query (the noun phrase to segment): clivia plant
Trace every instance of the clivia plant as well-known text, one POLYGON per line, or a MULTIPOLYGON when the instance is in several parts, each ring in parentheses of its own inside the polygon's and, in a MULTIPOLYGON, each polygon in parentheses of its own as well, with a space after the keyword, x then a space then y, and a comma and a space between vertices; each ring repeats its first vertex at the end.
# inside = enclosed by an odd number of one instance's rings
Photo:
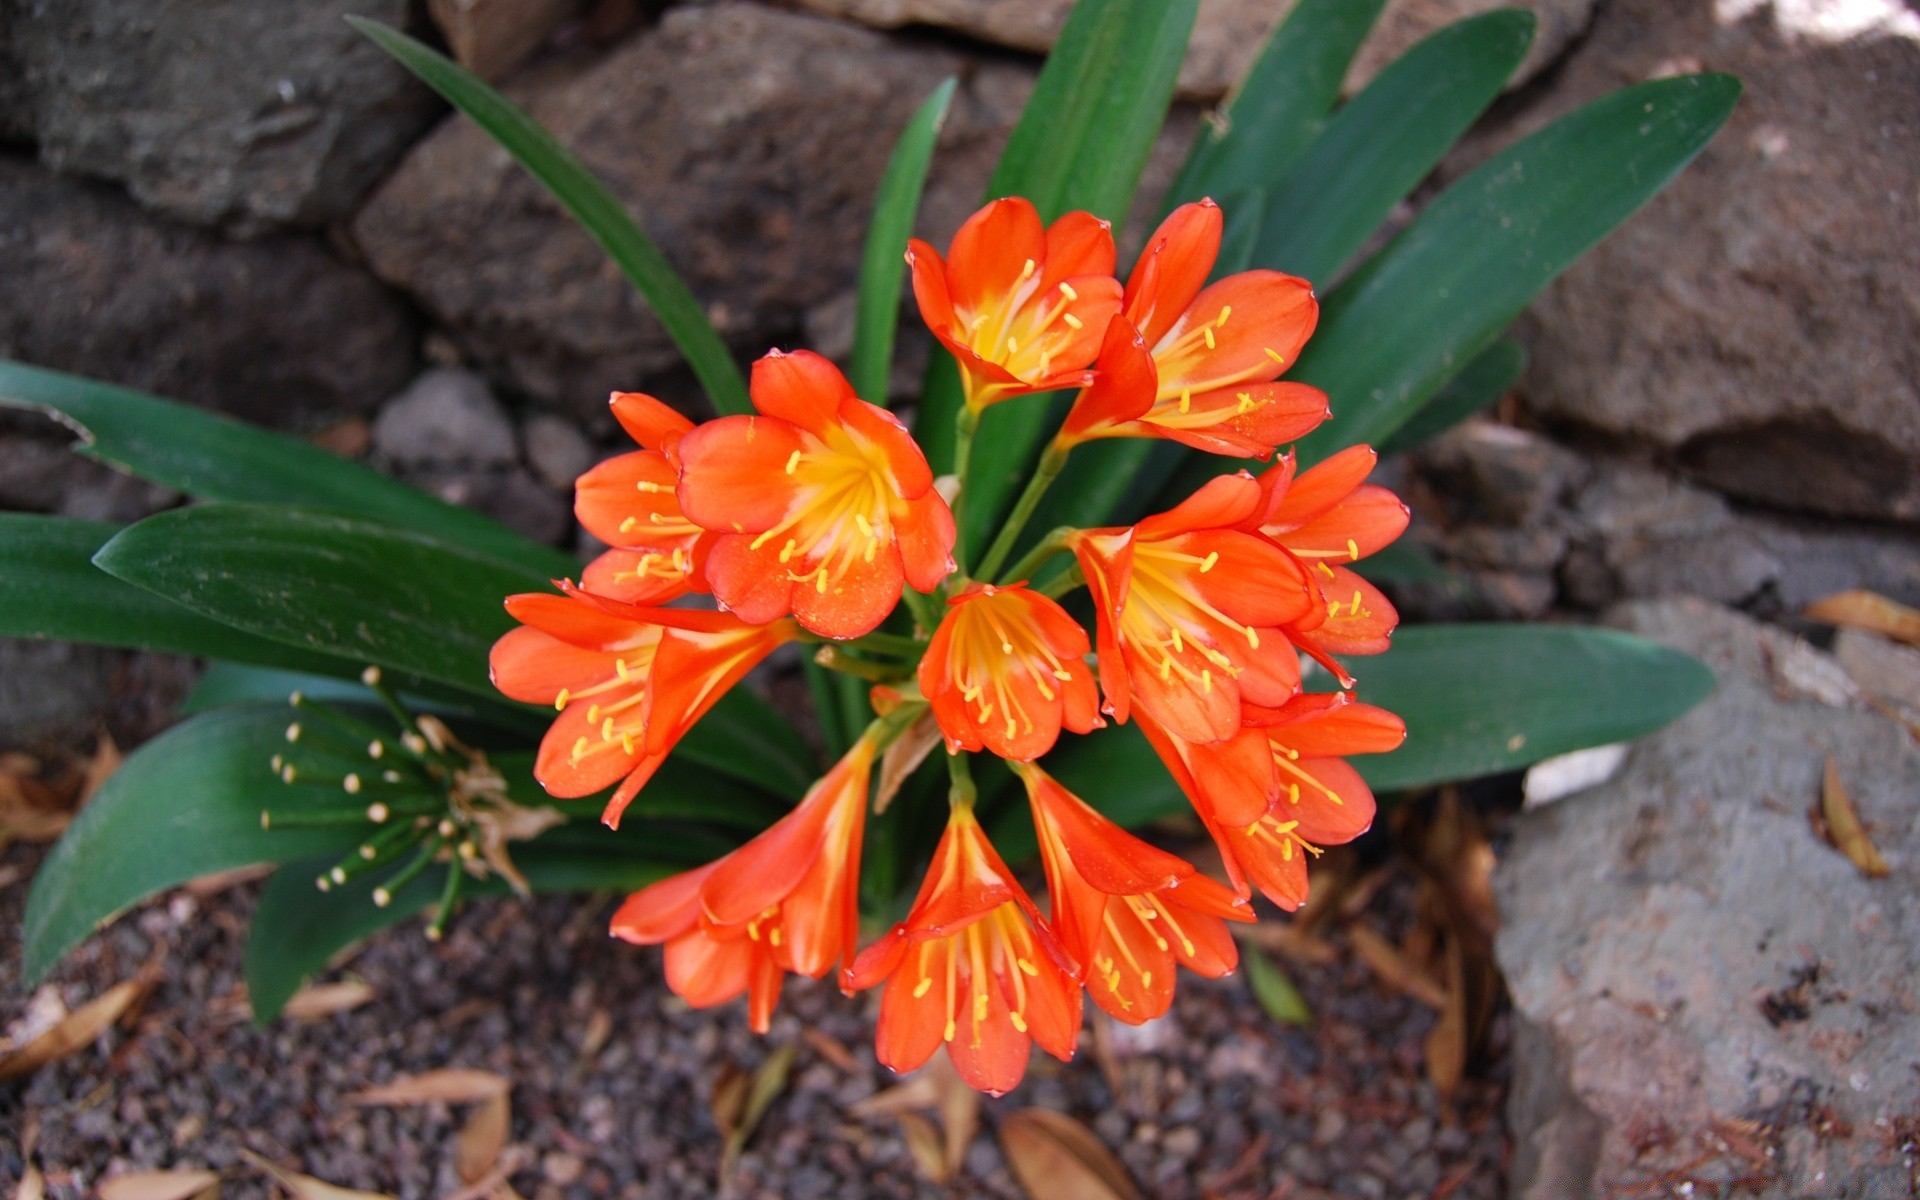
POLYGON ((495 137, 605 246, 676 340, 718 416, 699 423, 643 393, 616 393, 612 413, 639 446, 579 478, 575 513, 610 549, 587 565, 309 445, 159 399, 18 364, 0 364, 0 402, 47 411, 77 431, 80 451, 199 501, 122 528, 56 517, 0 514, 0 632, 201 655, 213 660, 176 727, 134 753, 76 820, 34 879, 23 944, 30 982, 114 913, 155 892, 217 869, 275 862, 248 939, 249 996, 263 1021, 344 945, 423 912, 437 937, 467 895, 620 889, 613 934, 664 949, 667 984, 695 1006, 746 998, 750 1023, 765 1031, 787 972, 880 990, 878 1059, 904 1072, 945 1048, 965 1081, 997 1095, 1019 1083, 1031 1048, 1071 1056, 1086 995, 1120 1021, 1150 1020, 1171 1005, 1177 966, 1218 977, 1237 963, 1226 922, 1250 920, 1255 891, 1287 910, 1305 901, 1314 856, 1365 831, 1382 800, 1658 729, 1703 697, 1712 677, 1692 659, 1610 630, 1506 624, 1405 627, 1380 586, 1438 571, 1397 539, 1407 509, 1366 478, 1376 463, 1484 407, 1518 375, 1522 356, 1501 332, 1537 291, 1668 182, 1719 129, 1740 89, 1725 75, 1667 77, 1601 98, 1514 145, 1446 187, 1381 248, 1352 260, 1502 88, 1531 42, 1531 14, 1497 11, 1435 32, 1343 104, 1339 85, 1384 0, 1302 0, 1193 148, 1140 255, 1122 270, 1115 236, 1170 103, 1196 0, 1080 0, 976 212, 942 252, 908 236, 953 82, 938 87, 901 134, 875 204, 848 372, 806 349, 768 351, 745 378, 694 299, 624 207, 527 115, 437 52, 378 24, 355 24, 495 137), (906 276, 939 347, 909 421, 885 405, 906 276), (823 756, 747 680, 789 644, 802 656, 823 756), (1128 831, 1190 806, 1220 847, 1222 881, 1128 831))

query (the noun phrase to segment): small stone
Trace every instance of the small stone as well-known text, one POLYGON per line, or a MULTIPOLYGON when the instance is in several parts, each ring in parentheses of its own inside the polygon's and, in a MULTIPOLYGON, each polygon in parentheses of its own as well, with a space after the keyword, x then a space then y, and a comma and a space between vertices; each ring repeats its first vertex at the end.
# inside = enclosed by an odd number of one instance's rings
POLYGON ((484 379, 472 372, 451 368, 436 368, 425 372, 381 410, 373 426, 373 443, 381 456, 402 469, 452 466, 505 467, 517 459, 512 422, 484 379))
POLYGON ((1160 1143, 1162 1148, 1170 1157, 1181 1160, 1191 1159, 1199 1151, 1203 1140, 1199 1131, 1191 1126, 1182 1126, 1168 1131, 1161 1139, 1160 1143))
POLYGON ((572 422, 553 414, 541 413, 528 419, 522 430, 527 462, 535 475, 548 486, 570 494, 578 477, 594 465, 596 455, 593 446, 572 422))

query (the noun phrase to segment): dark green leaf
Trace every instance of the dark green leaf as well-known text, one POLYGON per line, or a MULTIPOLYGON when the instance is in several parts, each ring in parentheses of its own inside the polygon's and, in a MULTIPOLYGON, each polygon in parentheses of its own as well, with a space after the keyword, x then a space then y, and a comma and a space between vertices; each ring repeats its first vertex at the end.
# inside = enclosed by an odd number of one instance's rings
POLYGON ((60 517, 0 513, 0 636, 58 639, 193 655, 222 656, 246 661, 337 673, 358 671, 356 666, 243 633, 120 580, 94 566, 91 558, 121 527, 60 517))
POLYGON ((513 624, 501 604, 506 594, 546 590, 547 580, 418 534, 339 514, 281 506, 217 504, 164 512, 123 530, 94 559, 108 573, 227 624, 275 641, 347 659, 382 664, 495 699, 486 667, 491 644, 513 624))
POLYGON ((1380 551, 1350 566, 1370 582, 1419 583, 1442 583, 1457 581, 1457 577, 1437 564, 1425 550, 1415 543, 1403 538, 1380 551))
POLYGON ((477 513, 451 505, 303 441, 264 431, 207 411, 106 384, 0 360, 0 406, 39 409, 70 427, 81 440, 75 452, 197 497, 211 500, 277 502, 335 509, 426 532, 549 577, 577 573, 577 560, 531 541, 477 513))
POLYGON ((1300 276, 1323 288, 1494 99, 1524 56, 1533 38, 1535 19, 1531 11, 1507 9, 1459 22, 1426 38, 1379 74, 1361 93, 1337 112, 1292 171, 1274 177, 1252 262, 1300 276))
POLYGON ((1258 1003, 1271 1018, 1284 1024, 1305 1027, 1313 1024, 1312 1012, 1305 999, 1281 966, 1266 954, 1256 949, 1246 948, 1242 953, 1250 986, 1258 1003))
POLYGON ((1166 207, 1210 196, 1219 199, 1270 184, 1290 169, 1325 127, 1353 59, 1386 0, 1302 0, 1276 29, 1220 115, 1204 126, 1167 198, 1166 207))
POLYGON ((1708 74, 1654 80, 1598 99, 1504 151, 1449 187, 1403 233, 1338 288, 1323 310, 1320 326, 1291 376, 1327 390, 1337 417, 1305 442, 1303 457, 1312 462, 1342 445, 1385 440, 1459 368, 1481 354, 1544 286, 1660 190, 1703 148, 1728 117, 1741 89, 1731 76, 1708 74))
POLYGON ((247 865, 351 850, 366 827, 261 829, 261 813, 339 809, 344 796, 337 786, 284 785, 271 773, 270 758, 283 749, 289 710, 284 705, 226 709, 184 722, 137 749, 98 791, 39 867, 29 894, 23 932, 23 977, 36 984, 66 952, 124 908, 158 892, 194 878, 247 865))
POLYGON ((1526 354, 1520 344, 1509 338, 1501 338, 1476 357, 1423 405, 1378 448, 1382 456, 1405 452, 1425 443, 1491 405, 1518 381, 1526 366, 1526 354))
POLYGON ((752 412, 742 374, 693 295, 622 204, 591 171, 528 114, 467 70, 411 37, 370 20, 349 16, 345 20, 427 83, 484 130, 559 201, 643 295, 720 412, 736 414, 752 412))
POLYGON ((896 145, 881 184, 865 246, 858 292, 858 307, 849 380, 858 395, 872 403, 885 407, 905 270, 904 252, 914 225, 934 148, 957 84, 951 77, 940 85, 914 115, 896 145))
POLYGON ((799 734, 768 702, 744 686, 737 686, 720 699, 702 720, 681 739, 675 754, 686 761, 763 787, 777 795, 791 799, 801 797, 819 773, 813 754, 799 734))

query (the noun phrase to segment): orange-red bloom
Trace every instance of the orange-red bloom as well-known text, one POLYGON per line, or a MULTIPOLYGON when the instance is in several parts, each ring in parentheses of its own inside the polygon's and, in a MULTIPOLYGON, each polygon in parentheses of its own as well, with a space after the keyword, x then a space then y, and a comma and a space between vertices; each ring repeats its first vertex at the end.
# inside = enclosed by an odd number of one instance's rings
POLYGON ((1081 734, 1101 726, 1094 675, 1083 660, 1090 647, 1085 632, 1058 604, 1018 583, 999 587, 974 583, 949 601, 949 610, 931 639, 918 667, 918 681, 934 712, 950 752, 985 749, 1009 760, 1031 760, 1050 751, 1063 727, 1081 734))
POLYGON ((955 808, 908 918, 858 955, 847 982, 859 990, 885 982, 876 1039, 878 1061, 899 1073, 919 1067, 944 1043, 961 1078, 975 1089, 999 1096, 1015 1087, 1024 1075, 1032 1042, 1062 1061, 1071 1059, 1080 1025, 1078 988, 1060 960, 1066 957, 1031 901, 993 849, 970 808, 955 808))
POLYGON ((1033 764, 1015 765, 1026 784, 1053 906, 1052 924, 1065 950, 1086 972, 1086 987, 1096 1004, 1119 1020, 1136 1025, 1165 1014, 1173 999, 1176 961, 1207 977, 1223 977, 1237 966, 1237 951, 1223 921, 1253 921, 1247 902, 1179 858, 1155 848, 1119 828, 1033 764))
POLYGON ((786 971, 816 978, 851 962, 856 938, 859 864, 873 745, 863 737, 792 812, 739 849, 706 866, 663 880, 629 896, 612 919, 611 933, 637 945, 664 943, 668 986, 695 1008, 716 1005, 747 992, 751 1028, 765 1034, 786 971))
POLYGON ((967 220, 953 238, 948 260, 919 238, 911 241, 906 255, 923 321, 959 362, 969 407, 976 410, 1020 394, 1084 385, 1109 321, 1120 308, 1122 287, 1114 277, 1115 252, 1109 224, 1084 212, 1070 212, 1046 228, 1033 204, 1015 196, 991 202, 967 220))
POLYGON ((838 368, 814 353, 769 354, 754 365, 749 390, 760 416, 728 416, 702 425, 680 438, 678 500, 688 518, 717 534, 703 570, 719 603, 746 621, 759 624, 791 613, 805 627, 826 637, 851 638, 874 630, 898 602, 903 582, 929 592, 952 570, 953 517, 918 446, 893 414, 858 399, 838 368))
POLYGON ((542 741, 534 775, 550 794, 564 798, 590 795, 622 779, 602 817, 609 826, 617 826, 620 815, 686 731, 727 691, 773 650, 799 633, 790 620, 752 626, 729 614, 676 608, 643 608, 586 593, 563 583, 566 596, 536 593, 507 597, 506 608, 523 626, 503 635, 491 650, 493 684, 513 700, 554 705, 561 712, 542 741))
POLYGON ((1133 527, 1076 531, 1070 541, 1094 598, 1098 619, 1099 674, 1109 713, 1123 723, 1135 704, 1187 741, 1210 742, 1230 737, 1241 727, 1241 704, 1279 705, 1299 688, 1299 661, 1281 628, 1307 615, 1310 601, 1305 571, 1297 560, 1266 539, 1239 529, 1255 513, 1262 498, 1258 484, 1245 473, 1215 478, 1172 511, 1147 518, 1133 527))
POLYGON ((701 587, 696 576, 696 545, 705 532, 683 515, 676 496, 677 472, 670 457, 682 436, 694 428, 692 422, 660 401, 640 393, 615 393, 609 402, 616 419, 643 449, 611 458, 590 469, 576 481, 575 513, 585 530, 611 547, 584 570, 581 584, 593 593, 640 605, 664 603, 701 587))
POLYGON ((1308 897, 1307 860, 1327 846, 1351 841, 1372 825, 1376 801, 1361 776, 1343 760, 1346 755, 1391 751, 1404 741, 1405 725, 1396 715, 1337 693, 1302 695, 1275 709, 1247 708, 1248 727, 1223 745, 1185 744, 1147 720, 1140 726, 1215 838, 1236 890, 1247 896, 1252 885, 1285 910, 1297 909, 1308 897), (1263 756, 1268 764, 1265 782, 1249 764, 1263 756), (1236 769, 1220 770, 1223 760, 1232 760, 1236 769))
POLYGON ((1314 594, 1313 609, 1287 629, 1291 639, 1350 688, 1354 680, 1332 656, 1336 654, 1368 655, 1385 652, 1398 619, 1397 610, 1378 589, 1344 565, 1375 553, 1399 537, 1409 522, 1409 510, 1389 489, 1364 483, 1378 458, 1370 446, 1350 447, 1296 476, 1294 456, 1287 454, 1259 479, 1266 498, 1256 523, 1258 531, 1309 565, 1314 594))
POLYGON ((1148 242, 1126 285, 1122 317, 1108 328, 1095 383, 1080 395, 1058 439, 1063 447, 1099 437, 1163 436, 1218 455, 1267 458, 1275 446, 1304 436, 1329 415, 1326 395, 1308 384, 1275 381, 1294 362, 1317 323, 1318 305, 1308 281, 1269 270, 1244 271, 1207 286, 1221 244, 1222 218, 1218 206, 1207 200, 1178 207, 1148 242))

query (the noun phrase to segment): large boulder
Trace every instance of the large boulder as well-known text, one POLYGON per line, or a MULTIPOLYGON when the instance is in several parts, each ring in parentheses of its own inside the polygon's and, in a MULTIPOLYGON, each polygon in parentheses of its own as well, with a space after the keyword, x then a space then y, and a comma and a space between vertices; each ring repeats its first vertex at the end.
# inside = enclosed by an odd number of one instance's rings
POLYGON ((341 262, 317 240, 288 234, 239 244, 149 216, 111 188, 57 176, 20 161, 0 158, 0 272, 8 283, 0 295, 0 356, 89 376, 226 411, 260 423, 285 427, 311 424, 324 415, 372 408, 410 378, 413 357, 413 324, 407 309, 364 273, 341 262))
POLYGON ((111 0, 0 0, 0 31, 12 44, 0 49, 0 133, 31 137, 50 166, 123 182, 143 205, 183 221, 244 230, 317 225, 343 216, 430 120, 438 107, 424 86, 341 19, 350 12, 401 27, 409 17, 409 0, 151 0, 137 5, 111 0))
MULTIPOLYGON (((1562 53, 1587 28, 1596 0, 1389 0, 1377 26, 1360 51, 1346 80, 1348 90, 1357 90, 1413 44, 1447 24, 1501 7, 1528 7, 1540 20, 1533 47, 1512 80, 1512 87, 1530 79, 1562 53)), ((1041 53, 1053 47, 1074 0, 800 0, 807 8, 889 29, 917 26, 939 27, 1001 46, 1041 53)), ((1223 96, 1248 70, 1271 32, 1293 8, 1293 0, 1200 0, 1194 32, 1179 78, 1180 91, 1191 99, 1210 100, 1223 96)))
POLYGON ((1511 1194, 1524 1198, 1727 1193, 1757 1197, 1876 1197, 1908 1194, 1920 1081, 1912 1066, 1920 1041, 1920 828, 1911 811, 1920 750, 1899 723, 1848 703, 1839 666, 1786 634, 1697 599, 1627 605, 1616 615, 1619 626, 1703 658, 1719 676, 1719 690, 1684 719, 1634 746, 1621 773, 1606 784, 1519 816, 1495 878, 1502 923, 1496 949, 1512 993, 1516 1026, 1509 1118, 1515 1145, 1511 1194), (1830 756, 1892 874, 1873 879, 1817 835, 1809 821, 1830 756))
MULTIPOLYGON (((741 3, 671 10, 660 25, 583 70, 540 72, 507 88, 630 205, 736 351, 750 357, 797 336, 807 313, 853 287, 871 204, 896 133, 942 77, 964 76, 921 219, 924 234, 945 238, 979 199, 1001 141, 1031 87, 1030 71, 1000 64, 971 64, 953 52, 905 44, 857 26, 741 3)), ((678 364, 679 354, 644 302, 600 250, 524 172, 469 122, 454 119, 413 150, 358 215, 351 230, 376 272, 413 295, 449 330, 468 360, 534 396, 604 422, 606 395, 678 364)))
POLYGON ((1745 81, 1746 93, 1725 129, 1676 183, 1546 292, 1522 327, 1533 361, 1523 387, 1545 418, 1640 443, 1713 488, 1767 505, 1844 516, 1920 521, 1920 384, 1909 351, 1920 335, 1920 156, 1920 14, 1894 2, 1715 3, 1705 0, 1615 0, 1537 106, 1503 129, 1496 140, 1510 139, 1604 92, 1654 76, 1701 68, 1733 72, 1745 81))

